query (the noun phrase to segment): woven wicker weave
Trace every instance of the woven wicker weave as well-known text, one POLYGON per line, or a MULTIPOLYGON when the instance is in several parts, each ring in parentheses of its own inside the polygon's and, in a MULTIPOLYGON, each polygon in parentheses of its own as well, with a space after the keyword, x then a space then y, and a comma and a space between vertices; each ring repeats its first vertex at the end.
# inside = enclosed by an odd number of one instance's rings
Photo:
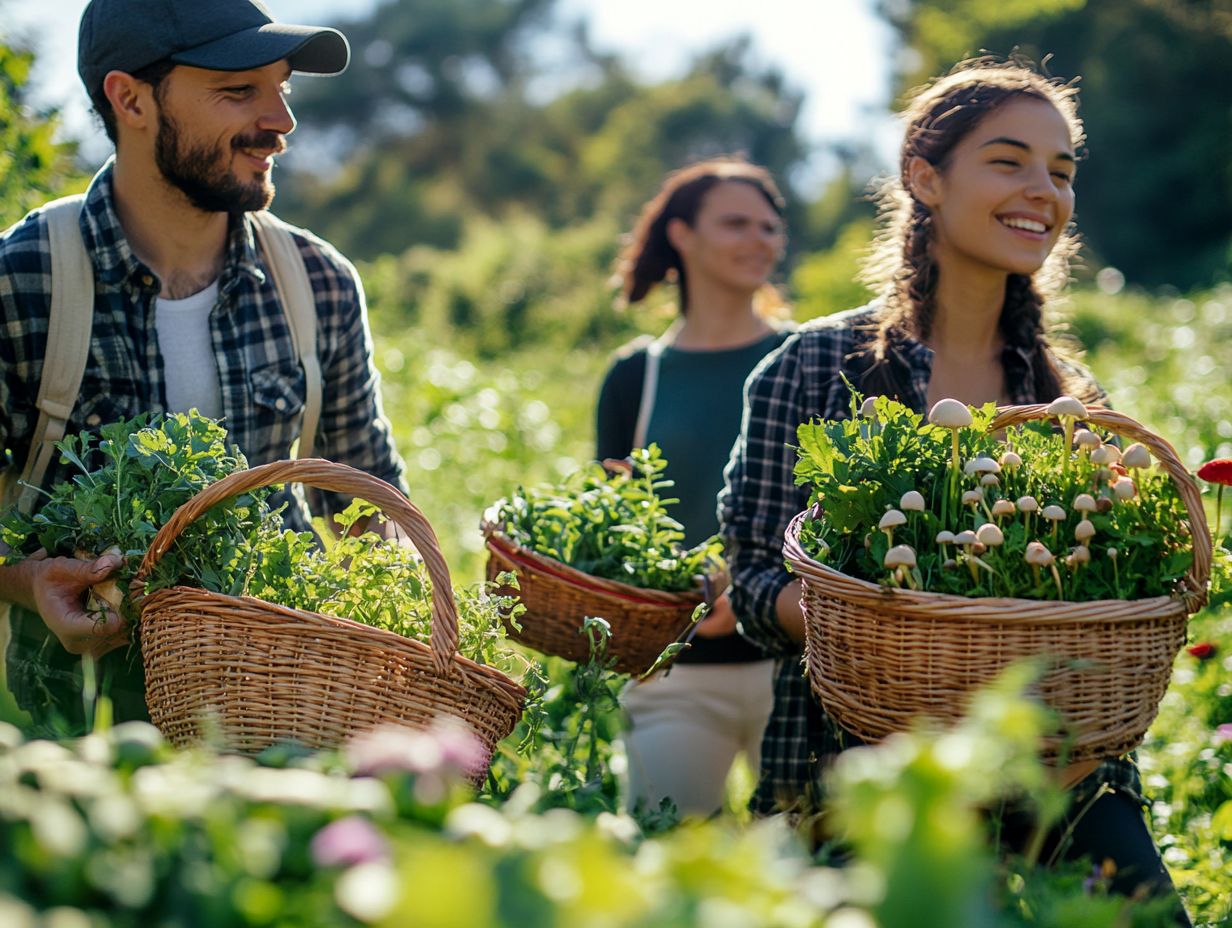
MULTIPOLYGON (((449 572, 432 529, 423 514, 390 484, 351 468, 320 459, 276 462, 236 473, 207 487, 179 509, 156 536, 139 569, 133 588, 140 592, 149 573, 185 527, 212 506, 245 491, 289 481, 358 497, 374 504, 408 534, 425 563, 433 587, 430 645, 353 621, 279 606, 251 597, 230 596, 182 586, 156 591, 141 599, 140 637, 147 684, 146 698, 153 723, 177 746, 193 742, 208 734, 229 750, 252 754, 276 742, 294 740, 315 748, 335 747, 355 733, 389 722, 424 728, 437 716, 451 716, 465 721, 483 741, 489 758, 496 743, 511 732, 521 714, 526 691, 499 672, 457 655, 457 619, 449 572)), ((471 773, 478 779, 486 773, 486 764, 471 773)))
POLYGON ((489 517, 482 524, 488 550, 487 578, 494 581, 502 571, 517 574, 519 589, 505 591, 521 600, 527 611, 519 618, 520 631, 509 625, 509 636, 543 653, 583 663, 589 659, 589 643, 581 628, 586 617, 599 617, 608 621, 612 629, 607 655, 614 658, 616 671, 639 675, 650 668, 666 646, 678 640, 691 628, 693 612, 704 599, 701 589, 688 592, 665 592, 642 588, 585 574, 556 560, 541 555, 511 541, 489 517))
MULTIPOLYGON (((1030 656, 1045 657, 1048 669, 1037 687, 1044 702, 1059 712, 1066 730, 1045 739, 1044 758, 1075 763, 1119 755, 1141 743, 1169 683, 1173 661, 1185 638, 1187 617, 1204 603, 1213 552, 1199 491, 1171 446, 1125 415, 1098 407, 1089 407, 1087 421, 1147 446, 1174 481, 1187 509, 1195 559, 1178 595, 1128 601, 1056 602, 1001 598, 974 598, 887 588, 848 576, 810 559, 799 543, 799 529, 808 512, 797 515, 785 533, 784 553, 794 572, 802 578, 807 667, 812 689, 827 712, 842 728, 870 742, 907 729, 915 717, 926 716, 945 724, 961 719, 972 691, 988 683, 1012 661, 1030 656)), ((994 431, 1046 416, 1043 404, 1002 408, 989 429, 994 431)))

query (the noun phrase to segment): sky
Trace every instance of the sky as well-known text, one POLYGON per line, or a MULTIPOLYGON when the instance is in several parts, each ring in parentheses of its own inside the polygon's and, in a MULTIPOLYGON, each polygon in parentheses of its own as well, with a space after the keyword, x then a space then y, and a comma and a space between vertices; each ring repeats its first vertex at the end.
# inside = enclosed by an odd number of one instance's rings
MULTIPOLYGON (((792 86, 806 93, 800 128, 815 153, 804 173, 818 180, 834 167, 825 145, 847 139, 871 140, 884 161, 891 161, 895 142, 894 124, 885 114, 893 49, 891 30, 871 12, 871 0, 570 0, 557 0, 557 15, 565 19, 588 18, 592 41, 600 50, 618 52, 646 79, 663 79, 684 71, 691 57, 739 34, 751 34, 756 59, 778 65, 792 86)), ((101 158, 107 151, 106 140, 92 123, 76 73, 76 26, 87 0, 6 0, 1 4, 9 30, 29 37, 41 54, 35 77, 38 101, 61 106, 66 131, 85 141, 84 153, 101 158)), ((313 24, 361 16, 370 11, 379 0, 265 0, 276 20, 313 24)))

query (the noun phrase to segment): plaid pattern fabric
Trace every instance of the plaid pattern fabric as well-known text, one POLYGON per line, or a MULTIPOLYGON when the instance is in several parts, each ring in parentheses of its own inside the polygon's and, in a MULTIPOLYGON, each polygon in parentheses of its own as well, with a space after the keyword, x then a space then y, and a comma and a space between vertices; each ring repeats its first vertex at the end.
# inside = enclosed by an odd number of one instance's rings
MULTIPOLYGON (((776 596, 792 579, 784 567, 782 544, 788 521, 807 506, 808 490, 793 483, 797 424, 816 418, 837 419, 849 415, 850 395, 843 377, 858 384, 865 369, 861 349, 877 330, 879 309, 874 304, 812 321, 761 362, 747 381, 742 429, 725 472, 726 485, 718 501, 732 578, 732 602, 743 634, 778 659, 774 709, 763 740, 761 778, 751 806, 756 813, 769 814, 791 808, 815 808, 820 794, 820 775, 838 752, 860 742, 840 729, 825 714, 810 692, 800 649, 779 626, 775 611, 776 596)), ((916 411, 924 411, 934 353, 926 345, 900 334, 890 346, 910 379, 909 393, 899 399, 916 411)), ((1017 405, 1036 402, 1030 377, 1030 353, 1023 347, 1007 347, 1002 357, 1010 399, 1017 405)), ((1140 776, 1131 758, 1105 762, 1085 783, 1106 783, 1141 798, 1140 776)), ((1058 359, 1065 374, 1094 384, 1088 372, 1058 359)))
MULTIPOLYGON (((217 304, 209 320, 218 369, 225 426, 251 466, 286 457, 298 436, 306 384, 293 346, 290 329, 254 238, 251 220, 245 216, 231 221, 217 304)), ((70 433, 95 431, 98 426, 147 411, 165 412, 165 374, 154 323, 154 309, 161 282, 134 254, 119 223, 113 196, 113 162, 107 163, 94 178, 84 200, 80 227, 95 270, 95 300, 91 346, 79 397, 68 427, 70 433)), ((349 464, 405 489, 404 469, 382 410, 362 287, 354 267, 328 244, 302 230, 293 229, 317 301, 319 357, 324 387, 316 454, 334 461, 349 464)), ((22 468, 38 415, 35 405, 46 346, 50 282, 50 258, 45 220, 36 210, 0 237, 0 449, 8 453, 8 467, 22 468)), ((301 496, 287 514, 289 525, 306 527, 307 512, 301 496)), ((43 482, 46 487, 71 475, 70 468, 56 461, 43 482)), ((343 499, 322 494, 313 507, 333 512, 346 505, 343 499)))

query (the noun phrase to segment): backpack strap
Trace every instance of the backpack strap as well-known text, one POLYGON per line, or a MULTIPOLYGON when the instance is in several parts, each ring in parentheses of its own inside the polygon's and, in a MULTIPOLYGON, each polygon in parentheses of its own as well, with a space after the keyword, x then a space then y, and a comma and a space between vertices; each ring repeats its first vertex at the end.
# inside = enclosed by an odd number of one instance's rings
POLYGON ((79 195, 53 201, 42 208, 47 224, 51 265, 51 294, 46 347, 37 400, 38 418, 20 483, 15 489, 17 505, 22 512, 30 513, 37 499, 38 489, 56 451, 54 443, 64 438, 68 421, 77 400, 90 346, 94 307, 93 267, 80 232, 80 216, 84 197, 79 195))
POLYGON ((268 267, 289 325, 293 344, 305 375, 306 394, 297 453, 299 459, 312 457, 322 402, 322 377, 316 345, 317 329, 317 316, 315 296, 298 246, 285 225, 264 210, 250 213, 259 244, 267 259, 268 267))
POLYGON ((632 448, 645 448, 647 431, 657 394, 658 377, 662 353, 673 341, 683 326, 683 319, 677 319, 660 337, 649 344, 646 349, 646 360, 640 402, 633 437, 632 448))

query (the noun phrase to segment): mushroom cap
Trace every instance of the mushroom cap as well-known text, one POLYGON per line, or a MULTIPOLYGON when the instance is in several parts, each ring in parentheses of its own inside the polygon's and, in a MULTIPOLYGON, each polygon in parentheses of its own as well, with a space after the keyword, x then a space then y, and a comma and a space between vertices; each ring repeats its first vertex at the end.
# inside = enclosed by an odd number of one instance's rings
POLYGON ((1073 438, 1073 444, 1078 447, 1086 449, 1094 449, 1100 447, 1103 442, 1099 435, 1088 429, 1079 429, 1075 431, 1073 438))
POLYGON ((1001 455, 999 463, 1003 469, 1010 469, 1019 467, 1023 464, 1021 456, 1012 450, 1008 450, 1001 455))
POLYGON ((1059 521, 1066 518, 1066 513, 1064 509, 1058 505, 1053 504, 1045 507, 1042 511, 1042 516, 1047 519, 1055 521, 1059 521))
POLYGON ((1074 533, 1075 539, 1081 542, 1085 542, 1096 534, 1095 526, 1087 519, 1083 519, 1076 525, 1074 533))
POLYGON ((1016 510, 1015 504, 1011 501, 1007 499, 1000 499, 995 501, 992 507, 992 512, 994 516, 1004 516, 1013 515, 1016 510))
POLYGON ((1040 508, 1037 500, 1031 496, 1022 496, 1016 502, 1016 506, 1020 512, 1036 512, 1040 508))
POLYGON ((889 549, 885 555, 884 564, 885 568, 898 567, 915 567, 917 562, 914 549, 907 545, 898 545, 889 549))
POLYGON ((1000 486, 1000 480, 996 473, 984 473, 980 479, 980 485, 985 487, 990 486, 1000 486))
POLYGON ((910 490, 903 494, 900 500, 900 509, 907 511, 923 511, 925 508, 925 501, 923 496, 918 491, 910 490))
POLYGON ((958 565, 956 560, 953 558, 948 558, 943 562, 942 567, 944 569, 956 569, 958 565))
POLYGON ((1000 472, 1001 466, 995 459, 985 456, 980 456, 975 458, 970 462, 973 472, 983 474, 1000 472))
POLYGON ((1087 513, 1095 511, 1097 507, 1096 500, 1090 494, 1082 493, 1076 496, 1072 503, 1072 508, 1077 511, 1087 513))
POLYGON ((906 524, 907 518, 902 512, 897 509, 890 509, 885 512, 878 523, 878 528, 883 530, 900 526, 906 524))
POLYGON ((1197 476, 1204 481, 1227 486, 1232 484, 1232 458, 1224 458, 1208 461, 1197 470, 1197 476))
POLYGON ((965 546, 975 544, 978 540, 974 531, 969 530, 965 530, 956 534, 954 540, 956 544, 965 546))
POLYGON ((1105 444, 1091 451, 1090 458, 1093 463, 1100 465, 1112 464, 1120 461, 1120 453, 1115 446, 1105 444))
POLYGON ((1062 417, 1085 418, 1087 414, 1086 407, 1074 397, 1062 395, 1049 403, 1045 410, 1047 415, 1055 417, 1062 417))
POLYGON ((950 544, 955 542, 955 536, 953 532, 946 530, 942 530, 936 535, 935 542, 938 544, 950 544))
POLYGON ((1121 457, 1121 462, 1125 467, 1139 469, 1149 467, 1153 461, 1149 449, 1140 443, 1133 443, 1126 448, 1121 457))
POLYGON ((1068 559, 1069 563, 1074 564, 1085 564, 1090 562, 1090 551, 1088 547, 1084 545, 1078 545, 1071 550, 1068 559))
POLYGON ((928 420, 931 424, 952 429, 964 428, 972 425, 974 420, 971 412, 966 405, 956 399, 946 398, 935 403, 928 415, 928 420))
POLYGON ((989 547, 995 547, 1004 543, 1004 536, 1000 528, 996 525, 992 523, 985 523, 976 530, 977 541, 989 547))
POLYGON ((1032 541, 1027 546, 1024 557, 1028 564, 1036 566, 1047 567, 1055 561, 1055 557, 1044 544, 1038 541, 1032 541))
POLYGON ((875 406, 876 396, 868 396, 863 402, 859 411, 860 415, 871 419, 875 414, 875 406))
POLYGON ((982 489, 973 489, 965 491, 962 495, 961 500, 963 505, 976 505, 983 501, 984 495, 982 489))
POLYGON ((1136 494, 1136 487, 1132 479, 1123 477, 1112 485, 1113 492, 1119 500, 1127 500, 1133 498, 1136 494))

